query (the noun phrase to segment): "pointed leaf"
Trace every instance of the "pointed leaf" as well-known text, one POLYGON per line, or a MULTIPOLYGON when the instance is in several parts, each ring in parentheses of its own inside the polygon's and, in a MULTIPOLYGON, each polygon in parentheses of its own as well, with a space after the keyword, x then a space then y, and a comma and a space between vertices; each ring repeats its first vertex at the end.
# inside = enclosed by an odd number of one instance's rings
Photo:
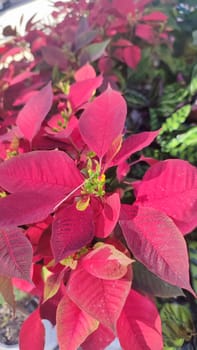
POLYGON ((98 321, 93 318, 84 311, 82 310, 65 294, 58 305, 57 312, 57 332, 58 342, 61 350, 76 350, 91 333, 95 331, 98 326, 98 321))
POLYGON ((99 244, 98 248, 97 245, 94 250, 87 254, 82 260, 82 265, 87 272, 98 278, 110 280, 114 280, 122 278, 127 272, 127 268, 133 261, 124 254, 116 249, 113 245, 105 244, 99 244))
POLYGON ((125 101, 119 92, 115 91, 108 87, 106 91, 99 96, 95 98, 93 102, 88 104, 79 121, 79 127, 82 137, 90 149, 96 153, 98 157, 102 158, 104 154, 108 151, 113 141, 122 133, 125 121, 126 115, 126 105, 125 101))
POLYGON ((115 336, 113 332, 112 331, 101 324, 100 324, 97 330, 92 333, 85 341, 82 345, 82 349, 85 350, 93 350, 91 349, 98 350, 102 350, 104 349, 114 340, 115 336))
POLYGON ((109 328, 115 329, 116 323, 125 302, 127 296, 129 292, 131 283, 127 277, 117 280, 106 280, 97 278, 87 272, 83 267, 78 265, 77 269, 71 273, 69 281, 67 285, 67 292, 70 298, 83 310, 99 321, 104 325, 109 328))
POLYGON ((110 41, 110 39, 108 39, 102 42, 94 43, 87 46, 82 50, 80 57, 80 61, 83 63, 84 59, 86 63, 88 60, 89 62, 93 62, 102 56, 105 52, 105 50, 108 45, 110 41))
POLYGON ((65 207, 58 212, 54 220, 52 228, 52 233, 51 244, 54 257, 57 262, 65 258, 80 249, 87 244, 90 243, 94 236, 94 227, 92 217, 92 211, 89 206, 85 211, 81 211, 77 210, 75 204, 65 207))
POLYGON ((53 94, 51 86, 51 83, 47 85, 29 99, 28 101, 21 111, 20 111, 16 120, 16 125, 19 127, 23 134, 25 138, 31 142, 34 137, 38 132, 40 128, 43 121, 51 108, 53 100, 53 94))
POLYGON ((1 293, 5 301, 6 302, 11 306, 14 311, 15 309, 15 299, 13 287, 11 278, 9 277, 4 276, 0 275, 0 295, 1 293))
POLYGON ((130 46, 123 49, 123 53, 122 54, 123 58, 126 63, 130 68, 135 69, 140 61, 141 57, 141 50, 138 46, 134 45, 130 46))
POLYGON ((27 224, 32 224, 44 220, 48 215, 54 211, 54 208, 60 201, 64 196, 61 190, 55 186, 53 188, 49 187, 42 188, 32 191, 17 192, 7 196, 7 197, 0 199, 0 226, 19 226, 27 224))
POLYGON ((26 191, 42 187, 50 186, 61 190, 64 194, 71 191, 83 182, 83 178, 82 176, 76 167, 74 161, 64 152, 56 150, 50 151, 35 151, 19 155, 3 162, 0 165, 0 186, 9 192, 26 191))
POLYGON ((172 218, 183 233, 188 233, 197 226, 197 169, 186 161, 177 159, 161 161, 153 165, 146 173, 143 179, 138 186, 137 195, 137 202, 141 205, 155 208, 164 212, 172 218))
POLYGON ((96 77, 96 73, 94 68, 93 67, 93 66, 88 63, 86 63, 86 64, 79 68, 74 74, 75 80, 79 82, 80 81, 81 81, 94 78, 96 77))
POLYGON ((32 260, 32 249, 31 245, 21 229, 17 228, 1 228, 0 233, 0 274, 9 277, 15 277, 19 278, 24 279, 31 282, 30 272, 32 260))
POLYGON ((97 201, 93 201, 95 202, 91 204, 94 209, 95 232, 95 236, 102 238, 106 238, 107 237, 111 234, 117 223, 119 217, 120 209, 120 198, 118 193, 112 193, 114 194, 104 197, 102 204, 97 201))
POLYGON ((28 350, 26 349, 33 350, 44 350, 45 332, 44 326, 42 323, 40 318, 39 309, 36 309, 24 322, 22 326, 20 331, 19 342, 20 350, 28 350))
POLYGON ((77 82, 72 84, 70 88, 70 92, 69 93, 68 98, 71 104, 73 110, 76 110, 84 105, 84 103, 88 102, 97 88, 101 86, 103 79, 101 75, 99 76, 94 78, 78 81, 77 82))
POLYGON ((158 135, 159 134, 159 130, 151 132, 143 132, 136 134, 134 134, 130 136, 124 141, 120 150, 115 157, 112 162, 113 165, 117 165, 119 164, 130 157, 130 156, 136 152, 137 152, 150 145, 153 141, 158 135))
POLYGON ((148 24, 139 23, 139 25, 138 23, 136 27, 135 34, 138 38, 139 37, 144 40, 150 43, 153 43, 154 39, 154 32, 152 26, 148 24))
POLYGON ((117 324, 117 331, 119 340, 121 345, 124 350, 162 350, 163 348, 162 334, 160 317, 156 307, 151 300, 133 290, 131 290, 121 314, 117 324))
POLYGON ((189 278, 189 267, 187 249, 185 241, 181 233, 172 220, 163 213, 153 208, 124 205, 121 216, 120 223, 123 233, 128 245, 135 257, 147 267, 151 271, 165 281, 169 282, 171 284, 188 290, 192 293, 194 293, 190 285, 189 278))

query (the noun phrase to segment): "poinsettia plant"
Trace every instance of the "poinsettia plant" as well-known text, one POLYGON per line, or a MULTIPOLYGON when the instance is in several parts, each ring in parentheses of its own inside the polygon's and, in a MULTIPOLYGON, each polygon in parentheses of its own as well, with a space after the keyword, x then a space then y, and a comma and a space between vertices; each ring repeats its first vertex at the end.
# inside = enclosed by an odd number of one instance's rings
POLYGON ((167 20, 166 15, 158 11, 146 13, 146 5, 152 1, 134 1, 118 7, 119 1, 105 1, 86 4, 85 0, 71 4, 59 3, 60 8, 72 10, 75 15, 66 17, 68 44, 67 48, 62 45, 66 27, 59 23, 52 37, 38 30, 30 30, 23 39, 15 39, 18 45, 15 49, 9 44, 5 46, 1 60, 3 65, 1 86, 2 100, 1 106, 0 183, 0 269, 1 281, 0 290, 7 302, 14 307, 13 287, 17 286, 38 297, 38 308, 25 320, 20 333, 20 349, 44 349, 45 333, 42 319, 48 319, 57 329, 58 342, 61 350, 76 350, 80 347, 85 350, 102 350, 118 336, 122 348, 126 350, 158 350, 163 348, 161 321, 153 296, 183 295, 182 288, 195 296, 189 280, 189 266, 187 249, 184 236, 192 231, 197 225, 196 209, 197 205, 197 169, 186 161, 175 159, 158 160, 141 155, 133 160, 132 156, 151 144, 159 134, 161 129, 129 134, 127 128, 127 103, 118 88, 112 62, 114 57, 134 69, 140 58, 140 49, 129 40, 130 31, 140 38, 152 43, 166 37, 154 32, 167 20), (22 59, 19 63, 13 61, 6 65, 6 58, 11 54, 24 53, 24 40, 31 43, 31 57, 22 59), (143 163, 149 168, 141 179, 136 179, 132 174, 133 166, 143 163), (160 287, 151 295, 144 288, 144 276, 160 287), (76 10, 89 11, 89 24, 77 14, 76 10), (101 11, 103 5, 106 11, 95 19, 96 10, 101 11), (89 63, 98 60, 98 70, 89 63), (102 27, 104 22, 103 33, 97 29, 102 27), (112 42, 106 41, 107 34, 112 42))

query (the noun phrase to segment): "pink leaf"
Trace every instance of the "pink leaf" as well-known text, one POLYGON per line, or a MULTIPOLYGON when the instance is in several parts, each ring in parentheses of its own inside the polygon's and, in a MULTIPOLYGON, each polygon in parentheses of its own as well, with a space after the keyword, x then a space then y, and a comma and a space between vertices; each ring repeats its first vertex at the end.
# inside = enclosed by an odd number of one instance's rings
POLYGON ((88 63, 86 63, 86 64, 77 70, 74 75, 76 81, 81 81, 89 79, 92 79, 96 77, 96 73, 93 67, 93 66, 88 63))
POLYGON ((125 301, 130 289, 131 281, 127 277, 117 280, 106 280, 98 278, 88 273, 83 267, 78 265, 77 269, 71 273, 69 281, 67 285, 67 292, 70 298, 83 310, 99 321, 105 326, 109 328, 115 329, 116 323, 122 309, 124 305, 125 301))
POLYGON ((51 86, 51 82, 43 88, 38 92, 31 97, 21 111, 20 111, 16 120, 16 125, 19 127, 23 134, 25 138, 31 142, 34 137, 38 132, 40 128, 43 121, 51 108, 53 100, 53 94, 51 86))
POLYGON ((173 219, 183 233, 191 232, 197 225, 197 169, 186 161, 177 159, 161 161, 153 165, 146 173, 143 179, 138 186, 137 195, 137 202, 141 205, 151 207, 163 211, 173 219))
POLYGON ((169 282, 171 284, 188 290, 193 293, 189 280, 189 266, 187 249, 185 241, 181 233, 171 219, 164 213, 152 208, 136 206, 124 205, 122 209, 120 223, 123 233, 128 245, 135 257, 147 267, 151 271, 165 281, 169 282))
POLYGON ((117 192, 103 198, 103 202, 100 203, 100 201, 96 199, 93 203, 92 201, 92 206, 94 209, 95 233, 95 236, 102 238, 105 238, 109 236, 112 232, 115 227, 119 217, 120 209, 120 198, 117 192))
POLYGON ((98 248, 97 245, 93 251, 87 254, 82 260, 82 265, 87 272, 98 278, 110 280, 114 280, 122 278, 127 272, 127 268, 133 261, 123 253, 118 250, 112 245, 99 243, 98 248))
POLYGON ((44 189, 40 188, 36 190, 20 192, 17 192, 7 196, 7 197, 0 199, 0 220, 1 226, 17 226, 27 224, 32 224, 40 221, 46 218, 49 214, 53 212, 55 207, 64 196, 64 192, 60 191, 58 187, 55 186, 51 187, 45 187, 44 189))
POLYGON ((153 12, 149 14, 143 16, 142 19, 144 21, 152 21, 165 22, 168 18, 169 17, 165 14, 159 11, 154 11, 156 12, 153 12))
POLYGON ((101 86, 103 79, 101 75, 99 76, 94 78, 78 81, 72 84, 70 88, 70 92, 69 93, 68 98, 71 104, 73 110, 76 110, 80 108, 84 105, 84 103, 88 102, 97 88, 101 86))
POLYGON ((11 227, 13 228, 1 228, 0 233, 0 274, 9 277, 15 277, 27 280, 27 281, 31 282, 30 272, 32 260, 32 249, 31 245, 21 229, 11 227))
POLYGON ((159 132, 159 130, 151 132, 142 132, 138 134, 134 134, 130 136, 124 141, 120 150, 112 161, 112 165, 117 165, 121 163, 127 159, 133 154, 141 150, 151 144, 156 137, 158 136, 159 132))
POLYGON ((120 182, 122 181, 125 176, 126 176, 130 169, 130 164, 127 163, 127 161, 123 161, 125 162, 120 163, 117 168, 116 172, 117 176, 117 178, 119 181, 120 182))
POLYGON ((21 328, 19 342, 20 350, 28 350, 26 349, 33 350, 43 350, 44 348, 45 336, 45 330, 40 318, 39 309, 36 309, 24 322, 21 328))
POLYGON ((61 151, 55 150, 50 151, 35 151, 20 155, 7 160, 0 164, 0 186, 9 192, 21 191, 25 190, 26 191, 42 187, 50 187, 58 188, 64 193, 68 193, 83 182, 83 178, 82 176, 76 167, 74 162, 68 155, 61 151))
POLYGON ((134 45, 133 45, 129 47, 125 47, 123 50, 123 52, 122 56, 125 62, 130 68, 135 69, 140 61, 141 57, 141 50, 138 46, 134 45))
POLYGON ((79 127, 82 137, 90 149, 96 153, 98 157, 102 158, 104 154, 108 151, 113 141, 122 133, 125 121, 126 115, 127 110, 125 101, 119 92, 115 91, 108 87, 106 91, 99 96, 95 98, 93 102, 88 104, 79 121, 79 127))
POLYGON ((58 305, 57 312, 57 334, 60 350, 76 350, 81 344, 98 326, 98 322, 84 311, 82 310, 65 294, 58 305))
POLYGON ((136 36, 139 37, 144 40, 150 43, 152 43, 154 39, 154 34, 152 26, 148 24, 143 24, 139 23, 136 28, 135 33, 136 36))
POLYGON ((156 307, 151 300, 133 290, 131 290, 121 314, 117 324, 117 331, 119 340, 121 345, 124 350, 162 350, 163 348, 162 334, 160 317, 156 307))
POLYGON ((70 255, 80 249, 85 245, 91 242, 94 236, 94 229, 92 217, 92 211, 89 206, 85 211, 81 211, 77 210, 75 204, 65 207, 58 212, 53 223, 52 229, 52 233, 51 244, 53 253, 56 261, 59 261, 70 255))
POLYGON ((115 336, 113 332, 112 331, 101 324, 100 324, 97 330, 92 333, 85 341, 82 345, 82 349, 85 350, 102 350, 106 348, 115 338, 115 336))

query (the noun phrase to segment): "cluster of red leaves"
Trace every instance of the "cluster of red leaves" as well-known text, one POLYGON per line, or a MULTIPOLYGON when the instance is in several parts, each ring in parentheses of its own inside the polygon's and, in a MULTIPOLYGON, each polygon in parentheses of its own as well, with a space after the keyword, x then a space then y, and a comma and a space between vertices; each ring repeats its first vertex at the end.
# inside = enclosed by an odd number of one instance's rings
MULTIPOLYGON (((140 59, 140 50, 129 41, 127 35, 130 29, 135 30, 135 35, 152 43, 154 35, 155 23, 166 22, 166 16, 158 12, 143 14, 145 7, 150 1, 121 2, 104 0, 88 4, 84 1, 72 4, 58 3, 63 12, 67 6, 69 15, 57 26, 53 37, 38 30, 30 30, 23 40, 31 44, 32 60, 13 61, 1 71, 1 85, 0 182, 1 189, 0 210, 0 270, 1 280, 0 291, 8 302, 14 306, 13 285, 17 285, 40 298, 40 305, 23 324, 20 335, 20 350, 44 348, 44 329, 41 319, 47 319, 57 326, 57 333, 60 349, 76 350, 80 346, 85 350, 103 350, 117 336, 124 350, 162 350, 161 324, 159 314, 153 300, 132 288, 133 266, 137 260, 158 277, 172 285, 193 292, 189 282, 189 268, 187 250, 183 235, 188 233, 197 225, 197 169, 187 162, 177 159, 161 161, 143 158, 150 166, 141 181, 129 182, 127 176, 133 165, 127 162, 133 154, 148 146, 160 132, 143 132, 125 137, 125 124, 127 112, 126 102, 119 92, 107 84, 111 71, 109 59, 111 54, 134 68, 140 59), (124 182, 129 190, 134 190, 135 201, 124 205, 124 182), (110 169, 120 183, 114 191, 110 190, 110 169), (98 60, 101 74, 97 75, 93 66, 87 63, 76 69, 82 62, 98 60), (87 5, 90 15, 86 21, 76 14, 87 11, 87 5), (106 37, 118 36, 107 49, 106 37), (59 67, 52 72, 53 85, 49 65, 59 67), (94 13, 103 13, 97 17, 94 13)), ((1 59, 2 64, 12 54, 23 53, 24 45, 13 47, 8 44, 1 59)))

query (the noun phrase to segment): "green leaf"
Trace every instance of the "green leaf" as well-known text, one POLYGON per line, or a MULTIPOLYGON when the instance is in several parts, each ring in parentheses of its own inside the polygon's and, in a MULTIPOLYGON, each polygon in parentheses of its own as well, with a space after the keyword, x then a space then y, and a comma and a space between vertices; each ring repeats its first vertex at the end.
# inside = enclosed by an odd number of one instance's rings
POLYGON ((185 121, 190 113, 191 109, 191 105, 189 104, 188 104, 178 109, 174 114, 173 112, 172 116, 167 118, 165 122, 162 126, 162 131, 161 129, 160 135, 166 132, 171 132, 178 129, 181 124, 185 121))
POLYGON ((143 107, 147 107, 149 104, 149 100, 141 93, 136 90, 132 89, 127 89, 129 90, 125 91, 125 97, 127 101, 128 105, 136 108, 143 107))
POLYGON ((161 310, 160 314, 162 321, 162 326, 164 338, 164 342, 166 346, 177 347, 181 347, 185 341, 190 341, 195 331, 191 313, 188 304, 181 305, 176 302, 174 303, 165 303, 161 310))
POLYGON ((190 268, 192 283, 193 287, 196 293, 197 291, 197 242, 195 241, 189 241, 188 244, 189 252, 190 268))
POLYGON ((110 39, 109 39, 102 42, 96 43, 91 44, 85 47, 82 51, 79 58, 81 63, 83 64, 88 61, 90 62, 94 62, 95 61, 99 58, 104 54, 105 50, 108 45, 110 41, 110 39))
POLYGON ((189 89, 190 89, 190 94, 193 96, 197 91, 197 63, 193 68, 192 74, 191 81, 189 89))

